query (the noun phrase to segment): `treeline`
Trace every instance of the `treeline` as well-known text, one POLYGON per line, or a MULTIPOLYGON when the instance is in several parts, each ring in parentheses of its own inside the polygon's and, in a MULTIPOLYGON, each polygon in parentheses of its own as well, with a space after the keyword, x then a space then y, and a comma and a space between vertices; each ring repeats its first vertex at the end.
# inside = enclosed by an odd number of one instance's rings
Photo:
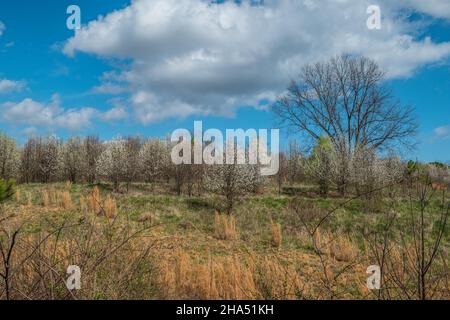
POLYGON ((230 213, 237 198, 247 193, 258 192, 264 181, 259 172, 259 167, 255 165, 219 165, 215 166, 197 165, 175 165, 171 160, 172 144, 169 139, 150 139, 134 136, 106 141, 101 141, 97 136, 89 136, 84 138, 74 137, 65 141, 52 137, 42 137, 30 138, 23 146, 19 147, 14 140, 4 134, 0 134, 0 179, 14 179, 19 183, 48 183, 69 181, 73 183, 111 183, 115 191, 122 192, 127 192, 132 182, 150 183, 154 186, 160 184, 171 185, 172 191, 180 195, 184 193, 190 196, 208 191, 223 195, 226 199, 226 211, 230 213))
MULTIPOLYGON (((224 194, 231 203, 237 195, 249 192, 257 193, 268 180, 261 177, 257 165, 218 165, 214 166, 198 165, 173 165, 170 155, 173 146, 169 139, 150 139, 134 136, 107 141, 102 141, 96 136, 70 138, 66 141, 52 137, 40 137, 30 138, 24 145, 19 147, 14 140, 4 134, 0 134, 0 178, 6 179, 13 178, 19 183, 45 183, 70 181, 74 183, 89 183, 108 182, 113 184, 116 190, 126 191, 132 182, 140 182, 156 184, 162 182, 171 183, 173 190, 179 194, 185 193, 190 196, 208 190, 224 194)), ((425 165, 412 162, 403 162, 394 152, 380 158, 374 149, 357 148, 345 154, 336 151, 329 139, 321 138, 309 154, 305 154, 297 143, 291 142, 280 156, 280 168, 278 174, 270 179, 277 184, 280 193, 286 184, 292 185, 308 182, 317 185, 321 195, 325 197, 334 189, 344 195, 348 193, 360 195, 366 194, 380 187, 402 181, 419 170, 426 172, 437 185, 448 185, 450 181, 450 171, 448 165, 435 163, 425 165)))

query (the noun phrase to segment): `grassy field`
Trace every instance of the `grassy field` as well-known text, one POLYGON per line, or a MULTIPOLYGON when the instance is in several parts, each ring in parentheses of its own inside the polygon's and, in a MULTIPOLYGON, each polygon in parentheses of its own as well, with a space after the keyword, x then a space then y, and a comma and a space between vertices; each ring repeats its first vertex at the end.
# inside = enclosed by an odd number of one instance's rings
MULTIPOLYGON (((79 185, 67 183, 63 184, 34 184, 18 186, 16 197, 5 204, 0 216, 1 226, 4 231, 1 236, 3 252, 11 252, 10 263, 0 266, 3 275, 8 274, 0 283, 0 298, 21 299, 341 299, 414 298, 415 275, 412 271, 417 257, 402 258, 415 252, 410 247, 414 239, 407 239, 398 229, 407 224, 411 201, 396 195, 372 201, 345 199, 335 196, 323 200, 316 195, 314 186, 298 185, 285 188, 283 194, 278 194, 275 187, 267 187, 258 194, 239 199, 232 216, 218 214, 224 200, 219 196, 209 194, 191 197, 170 194, 168 186, 153 187, 145 184, 133 184, 127 194, 114 193, 109 185, 79 185), (383 280, 392 287, 382 292, 367 289, 367 266, 379 264, 389 219, 389 214, 395 211, 399 225, 392 229, 389 244, 390 258, 385 269, 396 275, 383 280), (70 291, 66 288, 67 270, 68 265, 78 265, 82 271, 81 290, 70 291), (310 232, 324 216, 328 216, 314 232, 310 232)), ((447 227, 428 280, 436 285, 431 298, 448 299, 448 254, 449 244, 447 227)), ((434 245, 433 231, 442 207, 440 196, 436 194, 430 201, 429 214, 436 217, 430 224, 430 246, 434 245)))

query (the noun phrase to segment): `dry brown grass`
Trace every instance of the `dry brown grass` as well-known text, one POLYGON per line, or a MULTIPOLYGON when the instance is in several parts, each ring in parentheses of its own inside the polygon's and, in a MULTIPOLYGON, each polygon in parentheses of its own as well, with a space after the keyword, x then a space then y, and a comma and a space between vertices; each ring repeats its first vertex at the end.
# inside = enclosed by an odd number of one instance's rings
MULTIPOLYGON (((55 229, 28 234, 23 231, 18 234, 12 256, 11 263, 15 271, 8 277, 8 285, 10 289, 9 298, 17 300, 22 299, 44 300, 87 299, 127 299, 150 298, 154 297, 153 286, 152 262, 149 256, 149 246, 137 236, 133 236, 136 231, 123 226, 115 226, 114 229, 109 229, 94 220, 86 220, 81 223, 72 222, 58 226, 55 221, 55 229), (65 282, 67 278, 66 270, 69 265, 76 265, 80 267, 82 272, 82 286, 80 291, 68 291, 65 282), (88 234, 90 239, 87 243, 83 242, 88 234), (65 237, 59 237, 60 231, 65 237)), ((0 280, 0 300, 5 299, 5 282, 0 280)), ((4 272, 4 266, 0 258, 0 272, 4 272)), ((15 230, 12 225, 10 230, 15 230)), ((5 239, 9 243, 10 239, 5 239)))
POLYGON ((32 201, 33 199, 32 194, 33 193, 29 192, 27 194, 27 206, 30 207, 33 205, 32 201))
POLYGON ((327 247, 327 251, 328 255, 338 261, 351 262, 356 260, 360 252, 360 251, 356 244, 346 235, 338 234, 334 234, 328 231, 324 236, 326 239, 327 247))
POLYGON ((72 201, 71 195, 69 191, 64 191, 59 194, 60 203, 59 201, 60 208, 61 208, 65 210, 71 210, 73 206, 72 201))
POLYGON ((156 219, 156 215, 150 212, 147 212, 143 214, 139 217, 139 222, 146 223, 153 223, 156 219))
POLYGON ((210 256, 205 262, 191 257, 187 252, 178 249, 172 257, 161 261, 159 282, 162 289, 161 293, 165 299, 216 299, 235 300, 258 299, 296 299, 305 295, 309 287, 294 268, 283 263, 275 256, 262 256, 252 253, 245 255, 234 255, 215 257, 210 256))
POLYGON ((114 218, 117 214, 117 207, 116 200, 110 197, 112 196, 108 195, 105 200, 104 203, 103 207, 105 216, 108 218, 114 218))
POLYGON ((20 190, 16 190, 15 197, 17 203, 20 203, 21 201, 21 194, 20 190))
POLYGON ((224 214, 222 215, 215 211, 214 218, 214 233, 216 238, 222 240, 234 240, 238 239, 238 234, 236 224, 236 219, 233 215, 229 215, 229 216, 224 214))
POLYGON ((58 203, 58 197, 57 193, 55 189, 51 189, 49 192, 49 196, 50 204, 55 205, 58 203))
POLYGON ((94 187, 88 197, 88 207, 89 211, 95 213, 95 214, 99 214, 101 210, 101 203, 100 192, 98 188, 99 187, 94 187))
MULTIPOLYGON (((7 247, 8 237, 17 225, 27 224, 19 237, 13 254, 11 284, 13 299, 249 299, 329 299, 332 293, 334 299, 376 298, 366 285, 366 267, 377 262, 366 241, 359 250, 355 240, 348 235, 327 225, 320 227, 313 240, 305 229, 291 231, 289 223, 282 219, 283 226, 272 221, 258 221, 258 228, 247 228, 239 237, 235 216, 214 214, 213 235, 211 231, 211 217, 206 209, 202 218, 187 216, 186 208, 164 203, 160 208, 145 204, 137 209, 140 217, 125 214, 136 208, 119 194, 100 196, 99 188, 94 188, 87 197, 68 191, 60 185, 55 185, 56 191, 50 187, 45 191, 22 189, 22 204, 6 203, 6 214, 20 212, 1 225, 8 232, 0 234, 7 247), (82 266, 82 291, 69 292, 65 289, 66 267, 73 264, 82 266), (152 230, 132 238, 133 233, 139 228, 152 230), (175 223, 167 222, 165 214, 178 217, 175 223), (79 206, 72 204, 71 195, 79 198, 79 206), (278 249, 267 248, 269 231, 271 244, 278 249), (123 215, 118 214, 116 202, 120 203, 123 215), (104 219, 100 214, 115 219, 104 219), (317 244, 318 251, 313 247, 312 243, 317 244), (155 224, 158 219, 164 223, 155 224)), ((386 267, 391 276, 385 280, 388 286, 396 287, 392 274, 405 283, 412 281, 415 256, 413 247, 392 245, 386 267)), ((245 227, 245 215, 238 212, 239 222, 245 227)), ((0 299, 5 298, 3 284, 0 278, 0 299)), ((403 298, 400 292, 393 291, 393 297, 403 298)), ((0 256, 0 273, 5 271, 0 256)))
POLYGON ((281 247, 282 241, 282 229, 281 224, 272 222, 271 220, 271 242, 273 246, 277 248, 281 247))
POLYGON ((47 190, 43 190, 45 191, 42 191, 42 206, 46 208, 49 207, 50 200, 49 199, 49 194, 47 190))
POLYGON ((86 213, 87 211, 87 206, 85 197, 82 195, 80 195, 79 200, 80 211, 83 213, 86 213))
MULTIPOLYGON (((63 238, 57 238, 56 233, 45 241, 36 254, 32 254, 40 240, 49 235, 46 231, 20 237, 18 247, 14 254, 15 264, 29 256, 29 260, 15 271, 11 286, 35 299, 72 299, 74 294, 77 298, 96 299, 100 298, 115 299, 131 298, 146 299, 272 299, 327 298, 327 292, 323 288, 323 280, 318 259, 312 254, 283 250, 260 252, 246 246, 246 241, 237 238, 236 221, 234 217, 215 213, 215 237, 221 240, 232 239, 236 241, 218 241, 207 235, 205 239, 199 234, 175 235, 166 233, 163 228, 151 229, 155 231, 122 246, 123 240, 133 233, 127 227, 152 227, 147 224, 130 225, 119 216, 111 222, 100 219, 95 215, 88 215, 80 227, 76 214, 71 222, 66 222, 63 238), (64 269, 73 264, 81 266, 83 271, 82 291, 69 293, 63 282, 67 277, 64 269), (145 265, 149 272, 142 272, 141 264, 145 265), (154 266, 155 271, 150 272, 149 266, 154 266), (207 250, 197 250, 206 246, 207 250)), ((16 219, 39 222, 43 214, 55 212, 39 205, 31 208, 22 207, 23 213, 16 219)), ((343 283, 340 289, 354 285, 359 276, 366 278, 365 270, 361 268, 360 276, 352 268, 338 279, 343 283)), ((107 211, 108 201, 112 208, 109 212, 117 211, 115 201, 110 195, 102 203, 107 211)), ((276 242, 281 243, 281 228, 273 223, 276 242)), ((73 208, 72 213, 82 212, 84 199, 80 196, 80 208, 73 208)), ((27 298, 15 291, 14 299, 27 298)), ((331 265, 328 272, 330 277, 336 274, 331 265)), ((56 197, 64 199, 63 192, 57 192, 56 197)), ((145 215, 147 221, 153 222, 151 214, 145 215)))

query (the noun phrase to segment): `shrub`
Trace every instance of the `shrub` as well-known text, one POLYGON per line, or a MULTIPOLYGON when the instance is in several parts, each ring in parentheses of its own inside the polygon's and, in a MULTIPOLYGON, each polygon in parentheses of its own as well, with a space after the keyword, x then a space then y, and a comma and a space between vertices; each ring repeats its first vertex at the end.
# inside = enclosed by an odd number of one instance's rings
POLYGON ((12 179, 7 180, 1 179, 0 180, 0 204, 10 199, 15 193, 15 181, 12 179))

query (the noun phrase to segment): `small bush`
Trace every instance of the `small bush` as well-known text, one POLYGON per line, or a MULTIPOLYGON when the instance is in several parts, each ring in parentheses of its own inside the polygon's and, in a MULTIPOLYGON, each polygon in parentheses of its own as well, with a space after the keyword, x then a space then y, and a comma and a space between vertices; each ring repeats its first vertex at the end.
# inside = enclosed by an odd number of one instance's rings
POLYGON ((15 190, 15 181, 11 179, 9 180, 0 179, 0 204, 12 198, 16 191, 15 190))

